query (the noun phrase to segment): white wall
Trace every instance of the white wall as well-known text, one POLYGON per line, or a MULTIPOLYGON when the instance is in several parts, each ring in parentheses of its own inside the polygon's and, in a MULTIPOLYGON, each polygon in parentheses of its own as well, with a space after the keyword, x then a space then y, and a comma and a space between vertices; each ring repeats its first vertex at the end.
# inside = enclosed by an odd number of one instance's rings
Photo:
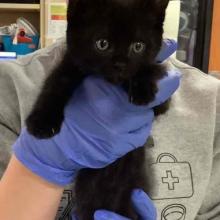
POLYGON ((166 13, 166 17, 164 27, 164 38, 169 38, 177 40, 178 36, 179 25, 180 17, 180 0, 171 0, 169 4, 166 13))

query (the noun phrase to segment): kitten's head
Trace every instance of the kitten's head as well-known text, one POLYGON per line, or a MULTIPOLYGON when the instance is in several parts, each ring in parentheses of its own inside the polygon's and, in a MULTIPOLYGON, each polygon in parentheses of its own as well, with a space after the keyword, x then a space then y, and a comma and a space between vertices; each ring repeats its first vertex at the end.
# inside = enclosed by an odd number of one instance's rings
POLYGON ((103 74, 105 78, 112 82, 117 83, 128 79, 135 75, 140 66, 150 64, 155 62, 155 58, 160 49, 162 40, 163 29, 163 25, 165 14, 165 10, 168 4, 169 0, 70 0, 68 10, 68 21, 67 38, 68 50, 78 64, 88 73, 103 74))

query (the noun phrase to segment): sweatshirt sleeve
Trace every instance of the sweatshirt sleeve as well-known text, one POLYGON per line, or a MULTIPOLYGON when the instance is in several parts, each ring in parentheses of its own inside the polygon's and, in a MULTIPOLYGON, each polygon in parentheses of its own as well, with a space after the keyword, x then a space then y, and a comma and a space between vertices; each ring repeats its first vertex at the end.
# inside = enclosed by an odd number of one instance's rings
POLYGON ((209 185, 208 185, 205 198, 198 214, 196 218, 196 220, 208 220, 206 219, 219 220, 220 218, 220 81, 219 81, 216 106, 216 119, 215 134, 214 141, 213 146, 214 144, 213 153, 213 157, 212 172, 210 178, 209 185))
POLYGON ((30 111, 33 104, 36 98, 44 79, 51 71, 54 67, 60 60, 65 49, 65 42, 61 41, 46 48, 39 50, 34 53, 28 55, 15 61, 6 61, 0 63, 0 179, 9 161, 11 155, 12 149, 12 145, 16 140, 20 132, 22 127, 24 126, 25 120, 30 111))
MULTIPOLYGON (((4 64, 2 62, 0 69, 0 179, 6 168, 10 158, 12 149, 11 146, 12 144, 16 139, 18 135, 20 122, 18 109, 18 99, 16 93, 15 87, 13 81, 10 76, 6 74, 6 70, 4 68, 4 64)), ((10 69, 6 69, 9 71, 10 71, 10 69)))
POLYGON ((12 142, 13 144, 17 137, 17 135, 11 128, 6 125, 2 123, 2 120, 0 123, 0 180, 8 164, 9 160, 11 156, 11 148, 12 142))

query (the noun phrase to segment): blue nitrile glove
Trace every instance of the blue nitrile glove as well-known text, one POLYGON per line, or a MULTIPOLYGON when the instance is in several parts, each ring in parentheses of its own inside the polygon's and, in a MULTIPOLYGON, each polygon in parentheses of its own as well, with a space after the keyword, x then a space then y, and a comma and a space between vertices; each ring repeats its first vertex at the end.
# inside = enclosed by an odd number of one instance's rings
MULTIPOLYGON (((135 189, 132 194, 132 199, 131 197, 133 207, 139 217, 139 220, 156 220, 156 218, 157 214, 156 209, 153 203, 146 193, 143 190, 139 189, 135 189)), ((132 220, 117 214, 116 213, 105 210, 97 210, 94 215, 94 220, 111 220, 109 219, 116 220, 132 220)), ((73 219, 77 219, 74 217, 73 215, 73 219)))
POLYGON ((158 91, 155 101, 146 106, 137 106, 128 102, 128 96, 120 87, 112 85, 101 78, 90 76, 86 78, 79 88, 75 92, 65 109, 65 118, 62 125, 60 133, 49 139, 38 139, 28 133, 26 128, 23 128, 19 137, 13 146, 16 157, 28 168, 38 175, 50 182, 60 185, 67 185, 73 181, 78 171, 83 168, 100 168, 104 167, 138 147, 143 146, 151 131, 152 124, 154 117, 152 107, 160 104, 165 101, 175 92, 179 85, 180 79, 180 74, 173 70, 167 72, 167 76, 158 82, 158 91))
POLYGON ((169 57, 175 52, 176 52, 178 46, 176 41, 171 39, 164 39, 162 45, 161 49, 156 58, 157 62, 160 63, 161 63, 169 57))

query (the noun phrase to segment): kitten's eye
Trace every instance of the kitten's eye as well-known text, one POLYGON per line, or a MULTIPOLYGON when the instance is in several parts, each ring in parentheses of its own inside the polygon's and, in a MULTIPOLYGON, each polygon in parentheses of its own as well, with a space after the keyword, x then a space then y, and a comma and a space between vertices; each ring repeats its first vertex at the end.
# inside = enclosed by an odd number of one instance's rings
POLYGON ((101 40, 96 41, 96 48, 101 51, 104 51, 110 48, 108 47, 110 46, 108 40, 104 39, 99 39, 101 40))
POLYGON ((132 48, 135 53, 142 53, 145 49, 145 44, 141 42, 136 42, 132 44, 132 48))

